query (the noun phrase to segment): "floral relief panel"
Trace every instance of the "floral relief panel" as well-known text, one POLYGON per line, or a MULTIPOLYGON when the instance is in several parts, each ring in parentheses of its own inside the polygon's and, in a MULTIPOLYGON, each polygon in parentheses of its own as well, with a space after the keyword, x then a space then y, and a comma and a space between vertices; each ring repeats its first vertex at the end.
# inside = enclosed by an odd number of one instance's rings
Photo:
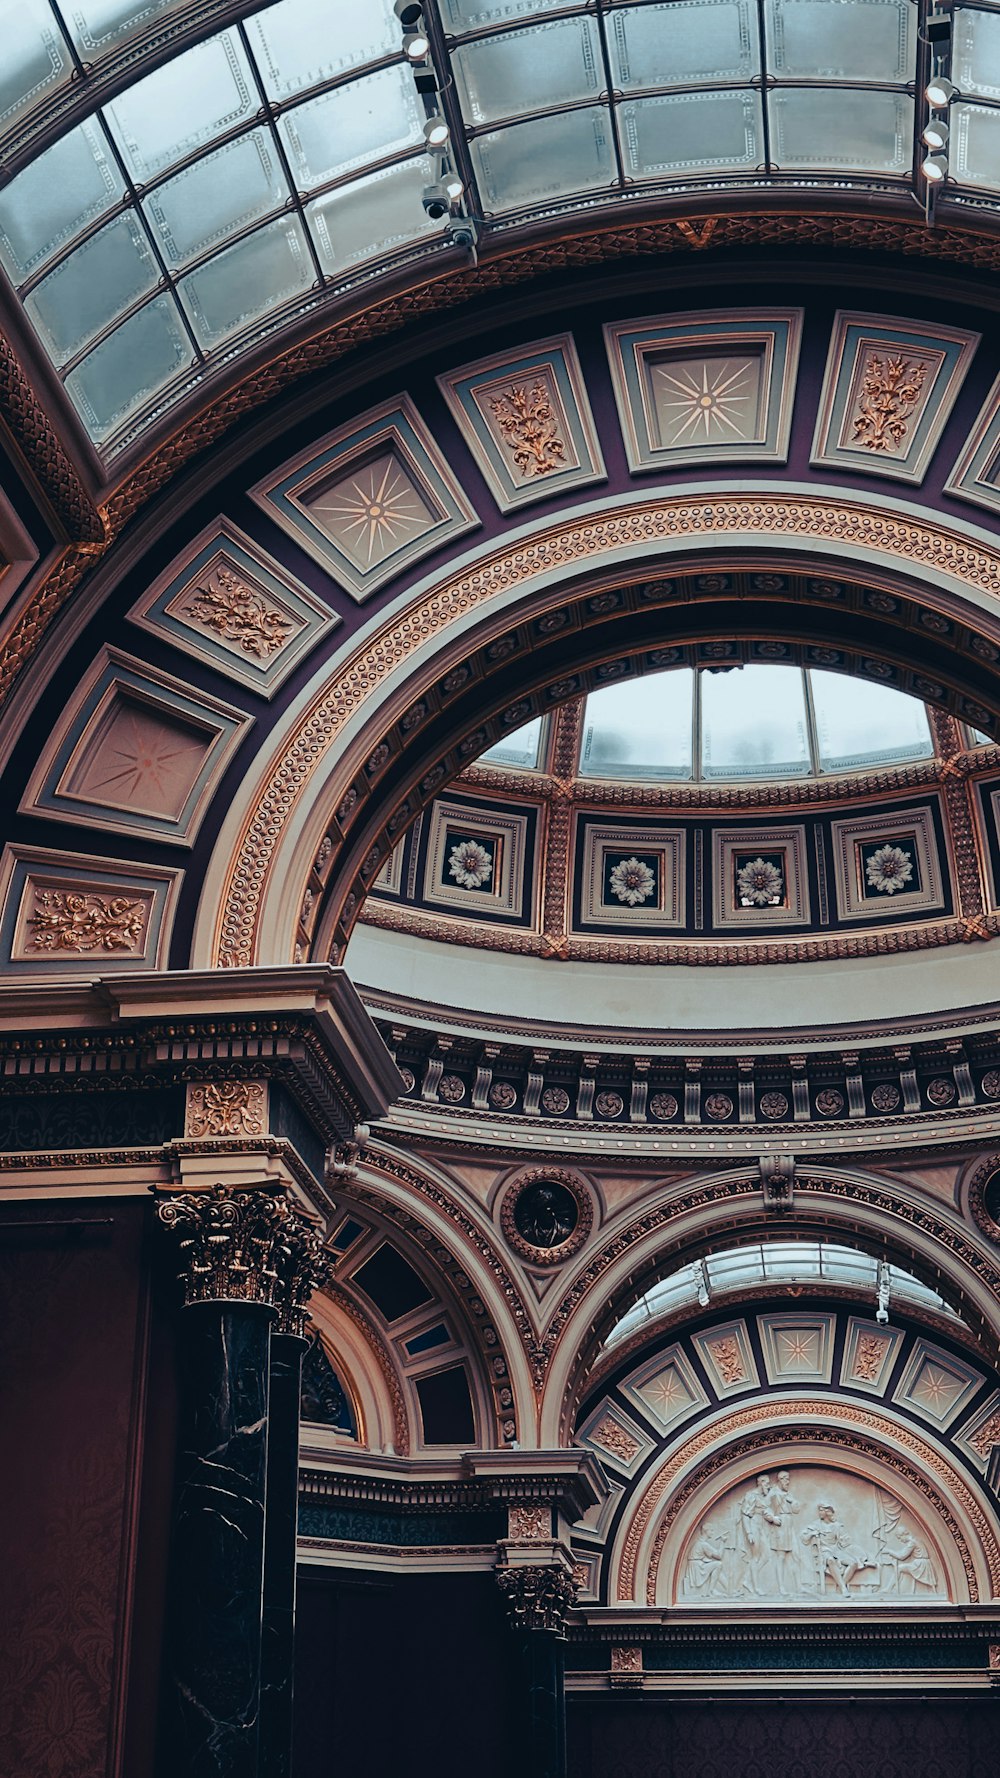
POLYGON ((932 331, 906 321, 865 314, 838 313, 835 319, 813 444, 812 463, 828 467, 849 467, 915 484, 922 481, 981 336, 935 323, 932 331))

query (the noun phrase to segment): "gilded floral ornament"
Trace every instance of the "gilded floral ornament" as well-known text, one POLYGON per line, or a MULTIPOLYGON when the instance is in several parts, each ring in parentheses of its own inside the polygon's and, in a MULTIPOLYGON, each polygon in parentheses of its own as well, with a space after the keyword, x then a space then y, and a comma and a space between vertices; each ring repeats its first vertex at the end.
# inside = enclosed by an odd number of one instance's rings
POLYGON ((147 912, 140 901, 124 897, 109 897, 55 889, 39 891, 36 895, 34 909, 26 922, 31 931, 30 948, 40 951, 68 951, 77 952, 134 950, 142 939, 147 912))
POLYGON ((490 402, 501 432, 518 468, 526 477, 545 475, 562 466, 565 458, 565 445, 561 438, 548 394, 543 383, 537 382, 529 391, 525 385, 514 385, 490 402))
POLYGON ((866 364, 858 412, 854 421, 854 440, 868 450, 884 452, 897 450, 904 439, 927 374, 927 365, 918 361, 909 362, 900 355, 886 354, 885 358, 873 353, 866 364))
POLYGON ((655 875, 647 864, 633 855, 620 861, 610 870, 609 883, 611 891, 621 902, 633 907, 647 901, 655 888, 655 875))
POLYGON ((741 903, 762 907, 772 906, 779 902, 783 894, 784 886, 782 873, 773 863, 759 856, 740 867, 737 873, 737 889, 741 903))
POLYGON ((450 850, 448 863, 449 873, 461 887, 468 889, 479 889, 487 882, 493 872, 493 859, 491 854, 479 841, 461 841, 450 850))
POLYGON ((184 1288, 184 1304, 234 1302, 278 1308, 277 1330, 303 1336, 306 1322, 306 1304, 313 1291, 331 1274, 332 1258, 325 1250, 319 1228, 297 1211, 285 1195, 264 1190, 231 1190, 221 1182, 208 1192, 158 1200, 156 1208, 160 1225, 177 1236, 181 1265, 178 1273, 184 1288))
POLYGON ((243 652, 263 660, 278 652, 288 639, 293 626, 291 620, 281 612, 267 606, 263 598, 228 569, 219 569, 214 586, 208 584, 197 587, 186 608, 186 613, 205 628, 213 630, 225 641, 236 643, 243 652))
POLYGON ((878 848, 867 860, 866 875, 868 884, 878 892, 891 895, 906 885, 913 875, 912 859, 899 845, 887 844, 878 848))
POLYGON ((260 1135, 264 1129, 264 1112, 265 1090, 262 1084, 233 1081, 223 1081, 193 1086, 188 1089, 187 1125, 186 1134, 194 1138, 236 1135, 260 1135))

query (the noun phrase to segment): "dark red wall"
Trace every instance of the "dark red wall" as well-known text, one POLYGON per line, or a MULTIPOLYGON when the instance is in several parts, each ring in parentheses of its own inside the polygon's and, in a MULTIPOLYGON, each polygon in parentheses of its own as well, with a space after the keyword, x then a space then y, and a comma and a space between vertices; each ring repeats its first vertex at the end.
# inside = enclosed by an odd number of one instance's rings
POLYGON ((294 1778, 462 1778, 513 1778, 524 1763, 518 1752, 519 1722, 509 1634, 493 1575, 433 1575, 404 1577, 351 1574, 331 1569, 300 1569, 297 1619, 294 1778))
POLYGON ((989 1698, 964 1702, 911 1699, 884 1702, 849 1699, 815 1702, 721 1701, 673 1705, 657 1697, 631 1702, 573 1699, 569 1713, 570 1778, 995 1778, 1000 1766, 1000 1701, 989 1698))
MULTIPOLYGON (((144 1198, 99 1200, 53 1200, 5 1206, 0 1221, 0 1417, 4 1450, 0 1552, 0 1772, 23 1778, 146 1778, 145 1756, 129 1757, 123 1698, 131 1678, 148 1697, 158 1655, 154 1639, 132 1648, 137 1622, 159 1620, 159 1602, 142 1597, 136 1618, 135 1558, 140 1516, 147 1411, 154 1407, 147 1387, 152 1297, 146 1258, 150 1206, 144 1198)), ((151 1537, 149 1580, 155 1582, 156 1553, 166 1522, 151 1537)), ((172 1463, 172 1424, 164 1441, 172 1463)))

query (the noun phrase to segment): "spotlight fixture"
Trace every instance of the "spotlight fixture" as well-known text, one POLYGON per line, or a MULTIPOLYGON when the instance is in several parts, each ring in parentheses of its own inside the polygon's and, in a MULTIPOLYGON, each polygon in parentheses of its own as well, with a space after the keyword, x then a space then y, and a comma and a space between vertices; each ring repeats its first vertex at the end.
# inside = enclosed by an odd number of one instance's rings
POLYGON ((423 7, 418 0, 395 0, 394 9, 397 18, 403 29, 403 50, 408 59, 413 62, 422 62, 428 56, 430 44, 423 20, 423 7))
POLYGON ((446 186, 442 181, 424 187, 422 198, 424 211, 431 220, 437 221, 447 216, 451 211, 452 199, 446 186))
POLYGON ((450 139, 450 131, 446 119, 439 114, 435 113, 427 117, 423 127, 423 135, 428 147, 439 150, 447 146, 450 139))
POLYGON ((935 152, 941 151, 946 148, 950 134, 949 126, 943 120, 932 118, 922 132, 922 140, 925 146, 935 152))
POLYGON ((464 184, 460 176, 452 170, 443 173, 441 183, 449 198, 451 204, 457 204, 464 194, 464 184))
POLYGON ((925 99, 930 108, 935 110, 946 109, 953 99, 959 96, 959 90, 952 81, 945 76, 937 73, 930 80, 925 89, 925 99))
POLYGON ((948 160, 943 154, 929 154, 921 164, 920 171, 922 176, 929 185, 939 185, 945 180, 948 169, 948 160))
POLYGON ((924 36, 931 45, 940 50, 949 44, 952 31, 952 18, 950 10, 937 10, 931 12, 926 19, 924 27, 924 36))

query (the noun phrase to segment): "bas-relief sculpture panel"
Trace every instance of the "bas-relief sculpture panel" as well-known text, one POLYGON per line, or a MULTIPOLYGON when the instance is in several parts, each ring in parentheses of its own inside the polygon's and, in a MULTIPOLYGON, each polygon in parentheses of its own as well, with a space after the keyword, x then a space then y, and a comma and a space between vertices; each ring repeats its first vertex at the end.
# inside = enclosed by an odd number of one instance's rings
POLYGON ((810 1465, 747 1476, 720 1496, 691 1532, 678 1563, 674 1591, 678 1604, 827 1604, 838 1600, 921 1603, 949 1598, 944 1564, 926 1530, 896 1496, 868 1478, 833 1467, 810 1465))

